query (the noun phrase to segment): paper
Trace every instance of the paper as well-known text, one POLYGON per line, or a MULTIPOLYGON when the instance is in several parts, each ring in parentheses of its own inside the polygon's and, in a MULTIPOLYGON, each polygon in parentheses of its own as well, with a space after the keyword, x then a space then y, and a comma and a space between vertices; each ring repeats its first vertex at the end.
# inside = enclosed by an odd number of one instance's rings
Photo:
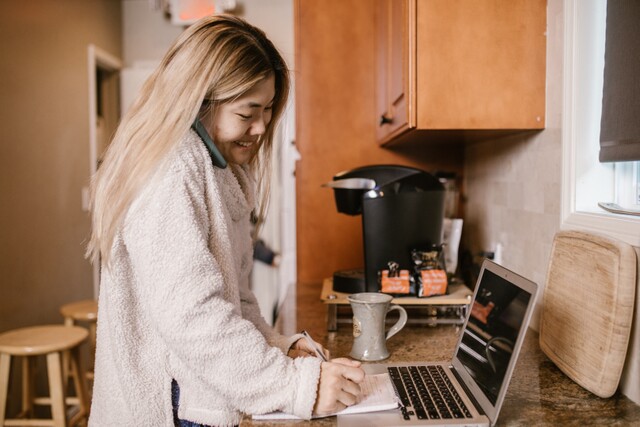
MULTIPOLYGON (((373 412, 397 408, 399 403, 388 373, 375 375, 366 375, 364 381, 360 384, 362 393, 356 403, 336 413, 319 416, 314 415, 312 418, 320 418, 329 416, 373 412)), ((258 415, 253 415, 252 418, 256 420, 295 419, 300 419, 299 417, 281 412, 273 412, 268 414, 258 415)))

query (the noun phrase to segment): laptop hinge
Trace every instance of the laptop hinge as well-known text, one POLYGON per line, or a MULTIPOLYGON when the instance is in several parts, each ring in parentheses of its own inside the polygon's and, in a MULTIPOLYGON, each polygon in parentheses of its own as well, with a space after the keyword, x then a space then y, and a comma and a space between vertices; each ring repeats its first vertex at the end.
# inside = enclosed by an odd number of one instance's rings
POLYGON ((459 374, 454 366, 450 365, 449 367, 451 371, 455 376, 458 383, 463 389, 466 395, 472 403, 476 409, 479 414, 486 416, 486 414, 476 399, 459 374))

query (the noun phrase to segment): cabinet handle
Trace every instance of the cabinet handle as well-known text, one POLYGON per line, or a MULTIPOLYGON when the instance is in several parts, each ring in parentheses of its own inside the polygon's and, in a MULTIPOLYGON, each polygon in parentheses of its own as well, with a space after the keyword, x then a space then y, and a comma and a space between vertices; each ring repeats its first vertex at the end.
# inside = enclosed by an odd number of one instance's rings
POLYGON ((383 114, 380 119, 380 126, 382 126, 386 124, 390 124, 393 122, 393 118, 387 116, 383 114))

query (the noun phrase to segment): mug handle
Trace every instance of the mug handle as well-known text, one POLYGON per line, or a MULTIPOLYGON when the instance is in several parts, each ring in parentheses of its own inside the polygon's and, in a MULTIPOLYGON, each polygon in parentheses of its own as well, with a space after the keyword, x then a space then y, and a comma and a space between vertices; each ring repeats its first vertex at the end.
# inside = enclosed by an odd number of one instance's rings
POLYGON ((386 335, 386 341, 391 337, 399 332, 405 325, 408 319, 406 310, 402 307, 394 304, 395 305, 391 305, 387 311, 387 315, 391 311, 395 310, 399 310, 399 319, 389 330, 386 335))

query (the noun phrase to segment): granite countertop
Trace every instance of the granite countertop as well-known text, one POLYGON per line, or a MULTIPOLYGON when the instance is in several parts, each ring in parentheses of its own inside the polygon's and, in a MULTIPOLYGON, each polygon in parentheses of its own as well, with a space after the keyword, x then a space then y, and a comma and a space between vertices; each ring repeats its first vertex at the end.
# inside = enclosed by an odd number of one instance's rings
MULTIPOLYGON (((640 426, 640 407, 619 392, 609 399, 599 398, 579 386, 562 373, 541 351, 538 344, 538 332, 529 329, 497 423, 498 426, 561 426, 574 425, 615 426, 640 426)), ((409 325, 388 341, 388 348, 392 356, 386 362, 400 362, 416 360, 446 361, 450 359, 460 331, 459 327, 448 325, 431 326, 423 325, 409 325)), ((323 343, 331 352, 333 357, 347 356, 351 347, 351 329, 349 325, 341 325, 336 332, 328 332, 319 328, 311 331, 315 339, 323 343)), ((287 425, 336 426, 336 416, 311 421, 277 422, 244 420, 241 426, 258 426, 262 427, 287 425)))

